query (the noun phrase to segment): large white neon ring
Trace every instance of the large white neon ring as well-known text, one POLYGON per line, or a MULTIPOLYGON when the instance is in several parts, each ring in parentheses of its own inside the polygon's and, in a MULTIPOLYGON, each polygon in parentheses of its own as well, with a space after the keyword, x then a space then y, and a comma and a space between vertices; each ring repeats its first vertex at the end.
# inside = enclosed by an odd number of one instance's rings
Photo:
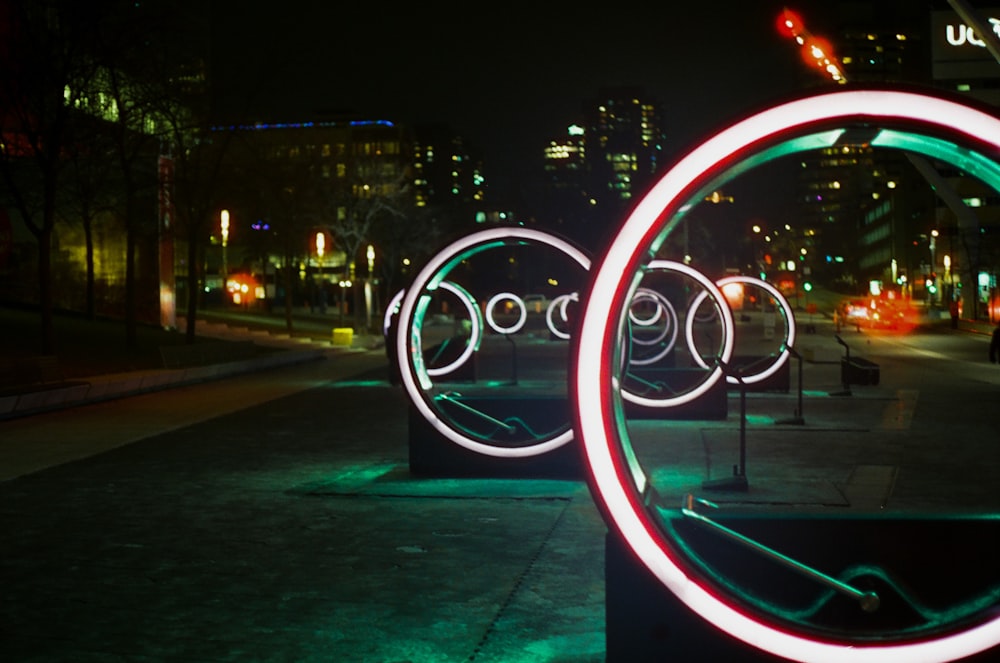
MULTIPOLYGON (((734 335, 735 325, 731 310, 720 289, 714 282, 701 272, 683 263, 665 260, 652 260, 646 266, 648 270, 661 270, 678 272, 693 280, 703 288, 703 292, 711 296, 716 304, 716 308, 720 314, 723 327, 722 351, 719 358, 721 363, 711 369, 705 379, 692 389, 667 398, 649 398, 635 394, 625 389, 621 390, 622 397, 627 401, 646 407, 676 407, 695 400, 710 390, 724 374, 722 364, 728 364, 732 356, 734 345, 734 335)), ((697 309, 691 308, 686 318, 686 332, 689 347, 693 356, 697 354, 693 338, 693 312, 697 309)))
MULTIPOLYGON (((769 283, 756 277, 741 275, 732 275, 715 281, 720 288, 732 283, 742 283, 756 286, 770 294, 779 304, 786 322, 785 329, 785 337, 782 343, 781 350, 776 359, 766 368, 756 373, 742 375, 738 378, 730 375, 725 376, 728 384, 739 384, 740 378, 747 384, 754 384, 765 380, 776 373, 789 358, 790 353, 789 348, 794 347, 796 332, 794 317, 794 313, 787 299, 781 294, 779 290, 769 283)), ((698 306, 708 293, 702 292, 696 297, 692 306, 698 306)), ((704 368, 708 368, 707 364, 694 352, 694 361, 704 368)))
POLYGON ((420 374, 423 369, 419 335, 413 328, 414 318, 420 299, 428 288, 440 287, 457 257, 468 254, 478 247, 500 246, 511 240, 525 240, 553 247, 568 256, 586 271, 590 268, 590 258, 572 244, 555 236, 529 228, 504 226, 483 230, 460 238, 437 253, 419 272, 404 296, 399 315, 399 329, 403 332, 397 334, 396 349, 401 381, 412 403, 432 427, 445 438, 465 448, 483 455, 498 457, 531 457, 549 452, 564 445, 574 438, 572 426, 567 426, 567 430, 531 445, 515 447, 498 447, 466 436, 441 419, 425 398, 420 374))
POLYGON ((553 335, 560 339, 567 340, 571 338, 571 333, 563 331, 557 327, 553 321, 553 312, 558 310, 561 318, 563 322, 568 322, 567 304, 571 301, 579 302, 579 295, 576 291, 572 293, 560 295, 552 300, 546 310, 546 321, 548 328, 553 335))
MULTIPOLYGON (((430 376, 438 376, 447 374, 455 370, 467 361, 478 345, 482 331, 482 327, 479 312, 475 302, 466 290, 450 282, 441 282, 440 287, 455 294, 465 305, 471 319, 470 340, 460 357, 444 367, 428 368, 426 373, 430 376)), ((401 289, 392 298, 386 308, 383 320, 383 336, 388 342, 393 317, 398 315, 401 303, 406 291, 401 289)))
POLYGON ((487 322, 493 330, 500 334, 506 335, 513 334, 520 330, 525 324, 527 317, 527 312, 523 299, 512 293, 505 292, 494 295, 488 302, 486 306, 486 314, 487 322), (519 320, 509 327, 504 327, 496 322, 493 313, 494 308, 498 302, 505 300, 511 300, 519 309, 519 320))
POLYGON ((391 298, 386 308, 383 319, 383 337, 387 339, 391 328, 392 318, 398 314, 401 303, 406 290, 401 289, 391 298))
POLYGON ((941 663, 971 656, 1000 644, 1000 616, 995 616, 963 630, 913 641, 886 641, 878 643, 824 640, 796 634, 735 607, 693 573, 659 536, 659 528, 643 504, 644 475, 639 473, 634 484, 626 485, 625 478, 635 476, 633 467, 620 448, 614 369, 619 330, 609 323, 620 318, 624 297, 643 252, 661 232, 660 219, 670 219, 701 185, 768 145, 830 125, 882 120, 889 124, 919 127, 932 134, 960 137, 961 142, 1000 151, 1000 120, 986 113, 949 100, 918 93, 889 90, 852 90, 821 94, 785 103, 754 115, 718 133, 679 161, 642 199, 620 229, 591 280, 591 286, 581 321, 570 388, 575 400, 576 425, 588 465, 591 490, 601 511, 642 563, 684 604, 721 630, 754 647, 793 660, 814 663, 941 663))

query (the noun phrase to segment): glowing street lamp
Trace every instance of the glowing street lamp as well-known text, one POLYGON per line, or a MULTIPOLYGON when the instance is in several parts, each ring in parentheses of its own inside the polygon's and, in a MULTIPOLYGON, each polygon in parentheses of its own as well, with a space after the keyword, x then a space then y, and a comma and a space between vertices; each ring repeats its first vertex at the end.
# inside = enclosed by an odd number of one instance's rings
POLYGON ((229 233, 230 219, 230 212, 226 209, 222 209, 220 215, 220 222, 222 242, 222 273, 223 291, 228 293, 228 269, 227 250, 229 233))
POLYGON ((375 253, 373 245, 369 244, 366 251, 368 274, 364 287, 364 292, 366 308, 366 327, 370 329, 372 316, 373 300, 374 267, 375 253))
POLYGON ((807 64, 818 67, 823 75, 840 84, 846 83, 847 79, 829 41, 821 37, 815 36, 809 32, 800 16, 796 12, 784 7, 777 19, 777 27, 780 32, 793 39, 801 48, 801 55, 807 64))
POLYGON ((325 237, 323 232, 317 232, 315 239, 318 267, 318 275, 321 281, 323 259, 325 252, 325 237))

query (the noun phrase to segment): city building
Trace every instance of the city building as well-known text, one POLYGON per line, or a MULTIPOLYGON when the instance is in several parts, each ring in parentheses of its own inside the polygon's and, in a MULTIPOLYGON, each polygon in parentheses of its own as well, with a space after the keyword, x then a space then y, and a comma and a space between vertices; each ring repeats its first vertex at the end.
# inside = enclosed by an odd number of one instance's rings
MULTIPOLYGON (((983 317, 991 312, 990 302, 996 298, 1000 220, 997 192, 951 165, 898 150, 873 150, 865 131, 847 132, 835 146, 802 156, 797 195, 802 231, 815 233, 818 261, 814 266, 827 282, 849 291, 878 293, 889 290, 932 306, 947 307, 950 301, 961 299, 968 317, 983 317)), ((1000 103, 1000 64, 986 47, 986 40, 946 2, 938 2, 932 10, 926 5, 896 1, 879 3, 838 2, 828 37, 843 73, 843 81, 814 76, 810 85, 831 87, 840 83, 932 86, 956 95, 957 99, 989 109, 1000 103)), ((995 12, 975 10, 987 31, 996 30, 995 12)))
POLYGON ((628 207, 642 196, 652 184, 662 168, 664 135, 659 104, 641 88, 623 87, 600 88, 597 98, 588 103, 584 110, 586 153, 591 192, 600 204, 608 204, 623 208, 628 207))
POLYGON ((659 102, 640 87, 608 87, 599 89, 596 97, 584 103, 581 114, 582 122, 569 125, 566 135, 553 137, 543 148, 543 186, 547 202, 539 212, 548 225, 591 248, 597 247, 652 185, 664 167, 664 132, 659 102))
MULTIPOLYGON (((384 120, 371 120, 342 115, 314 121, 218 126, 216 132, 229 135, 230 161, 243 176, 233 183, 226 206, 240 228, 229 244, 242 247, 238 255, 230 247, 228 263, 237 268, 255 283, 263 283, 262 296, 274 299, 290 291, 294 302, 311 301, 325 294, 324 301, 339 301, 360 278, 380 284, 399 285, 408 265, 415 264, 454 231, 486 222, 497 222, 503 215, 488 208, 482 156, 461 137, 442 124, 409 126, 384 120)), ((222 287, 235 294, 232 269, 223 269, 218 236, 212 262, 207 268, 209 291, 222 287)))
MULTIPOLYGON (((931 272, 946 298, 961 296, 964 316, 1000 320, 1000 304, 998 300, 997 276, 1000 271, 1000 196, 995 189, 949 165, 932 164, 923 166, 926 176, 940 191, 935 220, 936 247, 932 247, 931 272)), ((995 111, 1000 104, 1000 46, 996 32, 1000 23, 1000 7, 973 9, 974 25, 958 14, 950 4, 939 3, 930 16, 931 67, 934 84, 995 111), (987 43, 992 40, 992 53, 987 43)))
MULTIPOLYGON (((846 292, 895 290, 906 296, 913 296, 914 275, 926 264, 912 240, 929 235, 934 222, 933 200, 925 184, 901 151, 873 149, 870 132, 856 130, 845 132, 834 146, 801 155, 797 189, 798 233, 814 237, 814 246, 808 266, 822 282, 846 292)), ((926 42, 926 9, 906 2, 864 3, 841 2, 832 9, 834 24, 822 28, 809 26, 809 16, 801 17, 806 31, 832 30, 822 36, 839 68, 834 74, 808 72, 806 88, 832 88, 844 84, 929 84, 929 76, 926 42)), ((918 295, 926 296, 921 279, 918 295)))
POLYGON ((414 203, 417 207, 448 207, 465 208, 469 223, 484 222, 486 215, 487 185, 484 170, 482 154, 463 137, 455 133, 449 126, 442 124, 415 125, 412 135, 412 148, 414 203))

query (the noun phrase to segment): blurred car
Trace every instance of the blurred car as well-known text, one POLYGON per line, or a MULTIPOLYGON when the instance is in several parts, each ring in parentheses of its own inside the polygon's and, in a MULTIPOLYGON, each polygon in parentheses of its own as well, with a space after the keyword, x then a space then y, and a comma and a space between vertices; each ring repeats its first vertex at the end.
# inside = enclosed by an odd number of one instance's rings
POLYGON ((843 313, 845 326, 855 326, 858 330, 862 328, 873 329, 898 329, 905 320, 905 308, 893 300, 871 297, 867 299, 855 299, 844 302, 841 306, 843 313))
POLYGON ((901 327, 905 320, 905 312, 902 306, 892 301, 873 299, 870 308, 869 319, 871 328, 896 329, 901 327))
POLYGON ((869 310, 867 302, 863 300, 850 300, 842 303, 841 308, 845 326, 854 326, 859 330, 863 327, 869 327, 869 310))

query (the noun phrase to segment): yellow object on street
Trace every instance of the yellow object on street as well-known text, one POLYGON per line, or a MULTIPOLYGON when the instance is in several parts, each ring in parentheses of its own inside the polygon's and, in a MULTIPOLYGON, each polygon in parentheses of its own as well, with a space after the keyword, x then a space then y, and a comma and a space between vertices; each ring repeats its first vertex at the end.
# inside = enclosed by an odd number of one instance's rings
POLYGON ((332 341, 334 346, 351 346, 353 342, 353 328, 334 328, 332 341))

